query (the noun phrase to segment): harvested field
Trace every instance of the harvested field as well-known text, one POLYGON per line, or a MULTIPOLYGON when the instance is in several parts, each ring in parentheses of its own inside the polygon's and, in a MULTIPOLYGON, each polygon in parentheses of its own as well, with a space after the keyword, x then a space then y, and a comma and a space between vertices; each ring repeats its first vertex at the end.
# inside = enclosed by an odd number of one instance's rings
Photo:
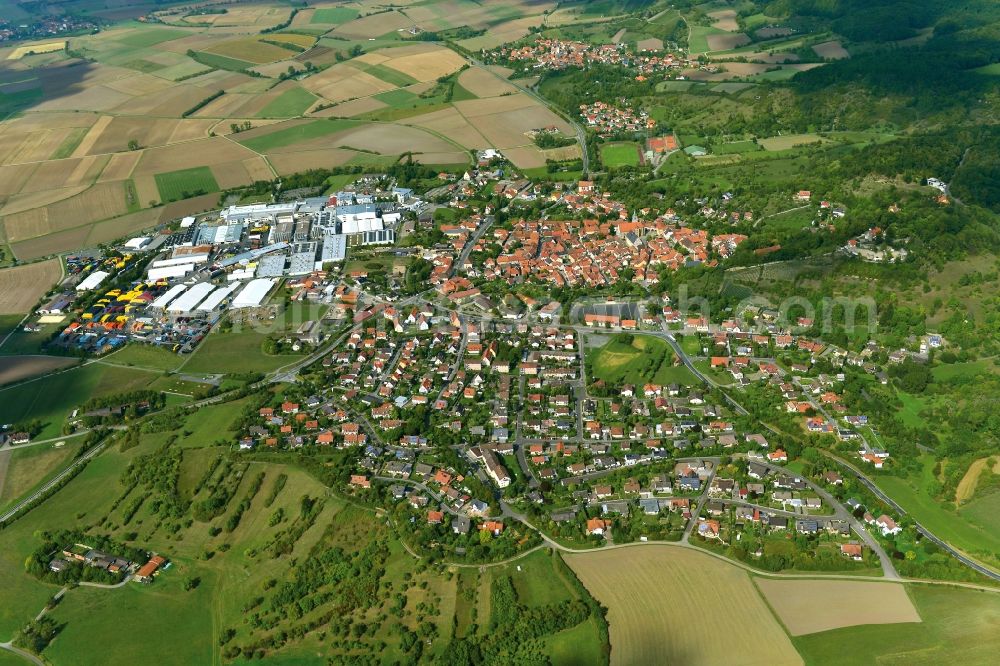
POLYGON ((793 637, 845 627, 868 624, 888 624, 922 622, 902 583, 864 582, 829 580, 783 580, 759 578, 754 581, 793 637))
POLYGON ((87 189, 87 185, 68 188, 63 188, 13 196, 0 208, 0 216, 7 216, 43 207, 67 199, 80 193, 87 189))
POLYGON ((525 169, 544 167, 546 163, 546 156, 544 152, 535 146, 523 146, 523 147, 504 149, 503 154, 516 166, 520 168, 525 169))
POLYGON ((542 16, 532 16, 513 20, 493 26, 483 35, 459 41, 460 46, 472 52, 479 51, 483 49, 493 49, 507 43, 519 40, 529 34, 531 28, 542 24, 542 16))
POLYGON ((347 64, 338 64, 314 76, 305 79, 302 83, 303 87, 315 94, 334 102, 346 101, 355 98, 369 96, 395 89, 396 86, 347 64))
POLYGON ((733 49, 751 42, 751 39, 746 35, 742 33, 734 34, 713 34, 706 37, 708 45, 709 51, 721 51, 733 49))
POLYGON ((726 72, 735 76, 750 76, 767 72, 771 65, 758 63, 750 63, 728 62, 721 65, 726 72))
POLYGON ((490 142, 454 108, 448 108, 439 111, 409 119, 404 122, 432 130, 444 135, 465 147, 471 149, 483 149, 491 146, 490 142))
POLYGON ((135 170, 135 175, 154 174, 180 170, 196 165, 210 166, 247 159, 254 156, 252 152, 222 137, 213 137, 207 139, 143 150, 143 155, 135 170))
POLYGON ((411 47, 402 47, 383 52, 390 58, 381 64, 404 74, 420 82, 428 82, 453 73, 466 64, 465 59, 454 51, 443 47, 426 46, 418 50, 411 47))
POLYGON ((383 109, 388 107, 388 105, 372 97, 365 97, 345 102, 311 115, 322 117, 328 117, 332 116, 343 117, 351 117, 383 109))
POLYGON ((343 132, 331 137, 330 146, 345 148, 361 148, 382 154, 395 156, 409 151, 423 153, 444 153, 456 151, 455 146, 419 128, 401 125, 369 124, 343 132))
POLYGON ((16 48, 8 55, 7 60, 17 60, 30 55, 56 52, 65 49, 66 45, 66 40, 54 41, 23 45, 16 48))
POLYGON ((162 208, 143 210, 92 225, 82 246, 92 247, 102 243, 108 243, 127 235, 131 235, 152 227, 158 223, 162 208))
MULTIPOLYGON (((769 53, 761 52, 750 52, 744 53, 740 52, 739 57, 744 58, 748 61, 775 64, 779 64, 791 62, 796 62, 800 59, 797 54, 786 52, 769 53)), ((736 54, 729 54, 731 55, 712 58, 716 61, 724 60, 728 58, 734 58, 736 54)))
POLYGON ((478 67, 473 67, 458 75, 458 84, 477 97, 481 98, 496 97, 506 93, 513 94, 518 93, 518 89, 514 86, 491 72, 478 67))
POLYGON ((820 57, 825 59, 836 60, 849 58, 850 54, 842 45, 840 41, 830 41, 813 45, 812 50, 820 57))
POLYGON ((85 155, 91 154, 94 145, 114 119, 113 116, 102 115, 98 117, 73 154, 74 157, 81 157, 85 155))
POLYGON ((11 247, 16 257, 22 261, 29 261, 41 257, 76 250, 84 246, 91 229, 89 225, 78 227, 17 243, 12 243, 11 247))
POLYGON ((801 664, 801 659, 783 630, 744 571, 712 556, 687 548, 649 545, 611 551, 605 550, 563 555, 565 560, 598 602, 608 608, 612 664, 644 665, 683 664, 687 666, 725 664, 756 664, 769 666, 801 664), (726 629, 707 636, 697 628, 699 619, 726 629))
POLYGON ((981 458, 974 461, 969 467, 957 486, 955 497, 955 505, 962 505, 974 496, 980 475, 982 470, 986 468, 988 463, 992 463, 991 469, 994 474, 1000 474, 1000 457, 995 456, 990 458, 981 458))
POLYGON ((0 270, 0 314, 23 314, 28 312, 35 306, 37 302, 62 276, 61 260, 57 259, 52 259, 42 262, 14 267, 0 270))
POLYGON ((647 38, 649 39, 639 40, 636 46, 638 51, 642 52, 645 51, 662 51, 664 47, 663 41, 657 38, 647 38))
POLYGON ((269 157, 270 162, 279 175, 286 175, 313 169, 328 168, 345 164, 358 155, 353 151, 338 149, 326 149, 324 150, 312 150, 274 154, 269 157))
POLYGON ((795 134, 758 139, 758 144, 762 146, 765 150, 773 151, 790 149, 799 145, 803 145, 825 141, 823 138, 815 134, 795 134))
POLYGON ((4 227, 8 240, 13 243, 66 230, 71 228, 125 214, 127 209, 124 185, 121 181, 98 183, 76 195, 44 207, 7 216, 4 222, 4 227))
POLYGON ((22 193, 34 192, 65 187, 72 187, 93 184, 110 160, 110 156, 102 155, 47 162, 38 165, 31 178, 22 188, 22 193))
POLYGON ((360 18, 341 25, 333 30, 331 34, 356 39, 365 39, 374 38, 397 30, 401 28, 407 28, 413 25, 412 21, 401 13, 396 11, 391 11, 360 18))
POLYGON ((226 41, 210 46, 202 51, 255 64, 261 64, 288 59, 297 55, 298 51, 280 47, 264 41, 265 36, 258 38, 249 37, 226 41))
POLYGON ((523 94, 517 94, 503 97, 498 99, 466 100, 455 102, 455 107, 467 118, 519 111, 534 106, 538 106, 538 102, 523 94))
POLYGON ((75 359, 65 357, 43 356, 0 356, 0 385, 9 384, 74 365, 79 361, 75 359))
POLYGON ((707 13, 708 17, 713 19, 713 27, 730 32, 737 32, 739 29, 736 10, 732 9, 727 9, 707 13))
POLYGON ((196 112, 195 117, 202 118, 230 118, 243 115, 253 115, 252 113, 248 114, 243 113, 242 109, 247 105, 257 99, 258 96, 253 94, 238 93, 234 94, 229 92, 211 102, 207 105, 196 112))
POLYGON ((23 165, 4 166, 0 166, 0 196, 16 194, 21 191, 27 181, 37 168, 37 164, 21 164, 23 165))
POLYGON ((252 70, 261 74, 266 77, 276 78, 288 71, 290 67, 298 72, 304 70, 304 64, 297 60, 293 59, 287 59, 253 67, 252 70))
POLYGON ((525 95, 514 95, 505 97, 482 100, 471 100, 458 102, 454 104, 478 131, 497 148, 502 149, 534 145, 525 132, 542 127, 554 126, 567 135, 573 135, 574 131, 568 124, 546 107, 535 102, 525 95), (491 105, 493 113, 483 113, 490 110, 491 105))

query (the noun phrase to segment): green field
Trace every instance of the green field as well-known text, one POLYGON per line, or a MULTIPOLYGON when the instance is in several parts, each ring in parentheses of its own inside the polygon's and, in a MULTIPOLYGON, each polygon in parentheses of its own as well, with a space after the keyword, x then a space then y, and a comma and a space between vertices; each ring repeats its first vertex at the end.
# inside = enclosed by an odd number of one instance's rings
POLYGON ((689 51, 692 53, 704 53, 709 51, 707 39, 708 35, 725 34, 732 34, 718 28, 707 26, 691 25, 689 45, 689 51))
POLYGON ((831 630, 792 638, 793 644, 808 664, 832 665, 837 664, 982 664, 991 663, 1000 647, 1000 595, 939 586, 908 585, 907 590, 923 622, 881 625, 865 625, 831 630))
POLYGON ((625 383, 640 386, 645 383, 664 385, 675 383, 691 385, 697 383, 693 375, 682 365, 674 366, 675 356, 667 342, 659 338, 636 334, 629 343, 618 336, 599 348, 587 351, 587 360, 592 363, 592 379, 600 379, 610 384, 621 384, 625 383))
POLYGON ((397 86, 402 87, 418 83, 418 81, 412 77, 401 72, 384 65, 364 63, 357 60, 352 60, 351 65, 356 68, 366 72, 386 82, 397 86))
POLYGON ((753 141, 738 141, 735 142, 716 144, 712 146, 711 151, 714 154, 737 154, 758 151, 762 148, 753 141))
POLYGON ((213 68, 239 72, 253 67, 254 63, 202 51, 198 51, 192 56, 195 61, 213 68))
POLYGON ((406 90, 398 89, 378 94, 374 96, 375 99, 388 105, 394 107, 414 104, 421 100, 419 96, 406 90))
POLYGON ((301 358, 301 355, 266 355, 261 348, 267 334, 248 329, 240 332, 221 333, 216 330, 209 334, 183 365, 184 372, 203 373, 217 373, 268 372, 292 363, 301 358))
POLYGON ((210 168, 206 166, 202 166, 170 172, 155 174, 155 181, 162 200, 165 203, 194 197, 200 195, 219 191, 219 186, 210 168))
POLYGON ((641 163, 640 150, 638 144, 630 142, 616 143, 602 144, 600 149, 601 153, 601 160, 605 167, 609 168, 613 168, 625 166, 637 166, 641 163))
POLYGON ((182 362, 183 358, 159 346, 133 343, 103 359, 113 364, 167 371, 176 369, 182 362))
POLYGON ((89 128, 75 128, 70 131, 66 137, 50 158, 54 160, 68 158, 76 149, 89 131, 89 128))
POLYGON ((318 99, 303 88, 296 87, 288 90, 269 103, 258 113, 257 117, 267 118, 282 117, 295 117, 303 115, 318 99))
POLYGON ((6 476, 4 477, 0 494, 0 509, 5 509, 19 499, 64 468, 75 457, 83 438, 69 438, 60 446, 49 444, 16 448, 8 454, 10 458, 6 476))
POLYGON ((348 7, 333 7, 331 8, 320 8, 316 9, 310 21, 311 24, 318 24, 339 25, 355 19, 359 15, 357 11, 348 7))
POLYGON ((11 388, 0 389, 0 423, 17 423, 38 419, 42 421, 44 427, 36 439, 45 439, 59 436, 64 422, 73 409, 92 397, 130 391, 143 388, 156 378, 158 374, 140 370, 96 364, 91 364, 23 383, 11 388))
POLYGON ((273 132, 240 141, 246 147, 257 152, 264 152, 336 133, 360 125, 359 121, 336 119, 317 120, 300 124, 273 132))

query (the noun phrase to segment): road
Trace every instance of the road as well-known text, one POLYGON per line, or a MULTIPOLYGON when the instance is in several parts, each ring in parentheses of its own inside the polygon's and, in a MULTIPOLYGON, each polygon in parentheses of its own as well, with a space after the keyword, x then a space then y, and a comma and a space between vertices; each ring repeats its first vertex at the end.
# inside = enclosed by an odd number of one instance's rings
POLYGON ((475 231, 466 243, 460 255, 452 265, 451 275, 460 270, 470 256, 473 249, 485 233, 491 227, 495 220, 495 216, 487 216, 475 231))
MULTIPOLYGON (((914 520, 915 529, 924 537, 928 539, 947 552, 968 567, 993 580, 1000 581, 1000 573, 990 568, 947 543, 928 530, 918 522, 914 520)), ((820 449, 821 453, 833 460, 852 473, 862 484, 882 501, 891 507, 902 516, 909 516, 908 512, 884 492, 867 476, 860 470, 849 462, 824 450, 820 449)))
POLYGON ((579 123, 531 89, 522 85, 516 80, 508 79, 490 69, 482 62, 473 58, 468 58, 473 65, 491 73, 498 78, 539 102, 568 123, 574 128, 576 138, 581 150, 582 160, 582 170, 584 177, 588 177, 590 173, 589 155, 587 147, 585 131, 579 123))

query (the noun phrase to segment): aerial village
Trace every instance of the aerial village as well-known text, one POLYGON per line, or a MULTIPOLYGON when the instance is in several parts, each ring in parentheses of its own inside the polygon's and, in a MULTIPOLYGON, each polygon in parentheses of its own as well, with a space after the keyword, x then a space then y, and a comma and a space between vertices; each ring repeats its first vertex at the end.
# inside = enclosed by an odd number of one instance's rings
POLYGON ((37 313, 43 320, 71 318, 50 344, 88 354, 106 354, 130 342, 189 353, 220 320, 274 319, 284 306, 276 291, 330 305, 323 321, 305 321, 288 333, 313 354, 306 359, 322 372, 324 389, 303 394, 300 385, 286 384, 237 435, 238 449, 288 452, 327 447, 348 452, 344 491, 376 494, 406 511, 427 544, 455 556, 477 546, 512 551, 526 544, 525 521, 553 540, 597 545, 643 540, 695 540, 710 548, 730 549, 762 566, 871 567, 885 561, 884 545, 903 531, 899 517, 834 464, 791 468, 783 436, 762 426, 740 403, 740 393, 753 391, 812 436, 825 437, 855 464, 877 470, 893 464, 868 416, 851 412, 841 396, 849 369, 872 374, 887 383, 889 368, 947 344, 939 335, 928 335, 918 350, 885 350, 872 343, 859 355, 809 338, 812 320, 785 321, 782 312, 756 306, 720 322, 685 311, 665 293, 650 299, 593 298, 570 304, 517 292, 526 284, 599 289, 626 279, 649 288, 664 269, 723 263, 747 238, 739 233, 709 234, 696 220, 744 221, 751 211, 703 207, 690 223, 670 208, 631 210, 588 180, 542 188, 528 180, 506 175, 496 152, 462 175, 440 174, 440 185, 420 195, 373 175, 332 194, 283 203, 234 206, 183 220, 163 233, 131 239, 105 255, 73 256, 63 287, 37 313), (431 267, 423 290, 404 297, 396 284, 369 282, 365 270, 342 270, 349 253, 372 251, 422 259, 431 267), (631 375, 604 378, 608 346, 634 347, 661 350, 631 375), (565 219, 522 219, 498 225, 494 205, 514 214, 520 205, 539 201, 565 219), (400 243, 400 235, 436 230, 439 240, 425 246, 400 243), (775 538, 791 542, 785 559, 765 554, 775 538), (434 209, 455 210, 456 222, 434 221, 434 209))

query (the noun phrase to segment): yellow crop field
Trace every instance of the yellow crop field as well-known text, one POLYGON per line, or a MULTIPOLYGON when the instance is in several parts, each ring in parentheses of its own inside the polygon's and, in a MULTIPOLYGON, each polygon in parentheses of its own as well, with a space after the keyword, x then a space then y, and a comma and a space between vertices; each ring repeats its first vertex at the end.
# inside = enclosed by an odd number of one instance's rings
POLYGON ((672 546, 649 545, 565 555, 565 560, 596 599, 608 609, 612 665, 681 664, 688 666, 717 664, 775 666, 802 664, 802 660, 756 589, 749 575, 741 569, 709 555, 692 549, 672 546))
POLYGON ((921 622, 921 618, 907 594, 904 585, 899 583, 832 580, 788 580, 757 578, 757 585, 790 633, 795 636, 819 632, 842 627, 869 624, 889 624, 913 622, 921 622))
POLYGON ((7 60, 16 60, 32 54, 40 54, 56 52, 64 49, 66 45, 66 40, 61 40, 37 44, 23 45, 13 50, 8 56, 7 60))
POLYGON ((0 314, 26 314, 46 292, 62 275, 61 263, 59 259, 53 259, 42 262, 19 266, 0 270, 0 314))

